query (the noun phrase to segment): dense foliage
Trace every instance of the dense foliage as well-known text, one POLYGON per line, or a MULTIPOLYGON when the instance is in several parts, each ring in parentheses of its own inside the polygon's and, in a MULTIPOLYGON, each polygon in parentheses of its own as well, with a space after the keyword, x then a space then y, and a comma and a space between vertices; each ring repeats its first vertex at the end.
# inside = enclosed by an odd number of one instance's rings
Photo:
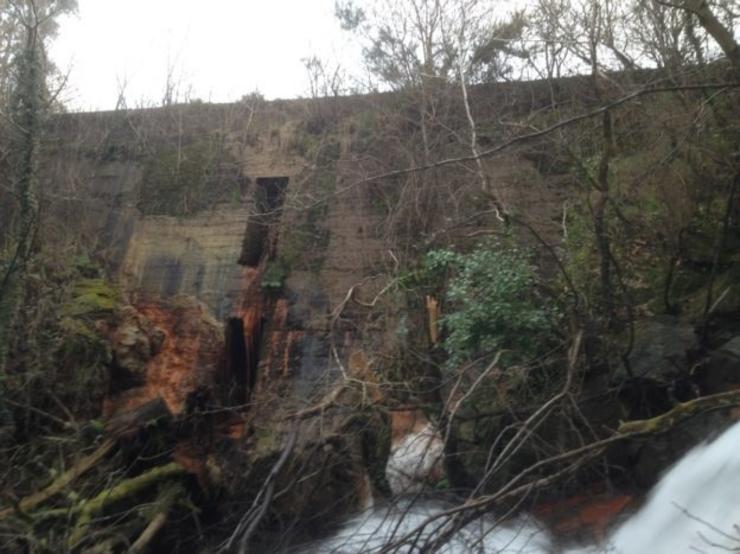
POLYGON ((496 243, 483 243, 470 253, 464 254, 446 250, 436 250, 427 254, 426 267, 433 272, 447 271, 451 274, 446 295, 449 313, 442 319, 442 324, 447 333, 443 344, 449 356, 448 365, 454 367, 483 355, 505 350, 504 361, 521 361, 536 355, 547 340, 558 318, 556 306, 544 299, 537 289, 538 279, 536 269, 527 250, 496 243))

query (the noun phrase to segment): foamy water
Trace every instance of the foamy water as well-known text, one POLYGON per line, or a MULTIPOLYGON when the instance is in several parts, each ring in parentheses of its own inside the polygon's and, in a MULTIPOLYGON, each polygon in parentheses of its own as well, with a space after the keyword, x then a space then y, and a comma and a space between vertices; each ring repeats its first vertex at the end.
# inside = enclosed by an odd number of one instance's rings
MULTIPOLYGON (((408 536, 431 517, 452 506, 432 501, 420 501, 402 500, 391 506, 383 507, 361 515, 354 519, 333 537, 303 551, 318 554, 379 552, 386 546, 408 536)), ((533 520, 524 518, 514 523, 509 522, 506 526, 497 526, 494 518, 484 517, 457 532, 451 540, 437 551, 444 554, 463 554, 471 552, 514 552, 524 554, 539 554, 550 551, 550 542, 547 532, 533 520)), ((409 539, 406 544, 392 551, 410 553, 425 552, 425 545, 445 523, 442 519, 426 527, 416 540, 409 539)))
MULTIPOLYGON (((604 544, 565 549, 556 547, 546 529, 530 518, 523 518, 499 526, 493 517, 484 517, 457 532, 453 538, 437 552, 445 554, 484 553, 521 554, 593 554, 604 552, 619 554, 674 554, 688 552, 740 552, 740 422, 712 442, 697 446, 668 471, 651 493, 645 505, 612 533, 604 544)), ((451 506, 432 501, 414 502, 403 500, 392 506, 377 508, 355 518, 330 539, 303 549, 306 553, 362 553, 379 552, 415 530, 432 516, 439 514, 451 506)), ((424 543, 434 538, 445 519, 440 519, 425 528, 414 544, 407 543, 389 551, 411 554, 425 552, 424 543)))
POLYGON ((645 506, 615 531, 610 540, 615 552, 626 554, 648 553, 711 552, 740 552, 740 423, 736 423, 713 442, 698 446, 681 459, 661 480, 651 493, 645 506))

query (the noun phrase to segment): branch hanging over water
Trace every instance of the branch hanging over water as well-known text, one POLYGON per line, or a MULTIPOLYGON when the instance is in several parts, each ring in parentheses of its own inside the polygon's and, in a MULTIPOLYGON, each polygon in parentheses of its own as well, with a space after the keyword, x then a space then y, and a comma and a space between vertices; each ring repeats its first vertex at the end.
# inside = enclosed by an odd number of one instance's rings
POLYGON ((619 433, 628 435, 639 434, 652 434, 667 431, 684 420, 701 413, 740 405, 740 389, 736 390, 697 398, 677 405, 670 411, 650 419, 622 422, 618 429, 619 433))

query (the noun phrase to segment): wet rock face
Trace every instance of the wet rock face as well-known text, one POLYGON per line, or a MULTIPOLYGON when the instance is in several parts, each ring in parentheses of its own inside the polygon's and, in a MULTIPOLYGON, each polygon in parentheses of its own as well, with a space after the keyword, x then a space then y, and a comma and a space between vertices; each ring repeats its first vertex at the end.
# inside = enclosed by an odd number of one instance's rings
POLYGON ((698 339, 693 326, 675 317, 665 316, 646 321, 637 326, 635 343, 630 358, 630 363, 635 376, 642 378, 649 378, 659 381, 669 381, 678 376, 685 374, 690 368, 690 355, 698 349, 698 339))
POLYGON ((390 453, 386 467, 386 478, 394 495, 398 495, 419 492, 428 484, 437 482, 443 477, 444 473, 443 467, 444 445, 442 438, 437 430, 420 411, 402 411, 393 413, 392 420, 392 440, 390 453))

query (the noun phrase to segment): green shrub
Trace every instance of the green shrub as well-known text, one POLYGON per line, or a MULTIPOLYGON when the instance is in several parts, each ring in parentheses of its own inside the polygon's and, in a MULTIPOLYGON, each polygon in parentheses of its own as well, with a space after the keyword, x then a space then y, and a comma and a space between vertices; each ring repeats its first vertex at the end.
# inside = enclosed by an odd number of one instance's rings
POLYGON ((262 277, 261 288, 265 290, 276 292, 282 289, 288 273, 287 269, 279 259, 268 264, 262 277))
POLYGON ((425 261, 428 271, 439 274, 444 271, 449 278, 446 295, 447 313, 441 321, 445 334, 443 345, 448 355, 448 366, 454 367, 485 354, 504 350, 503 363, 515 363, 529 358, 539 353, 552 334, 559 317, 557 308, 537 293, 537 272, 529 252, 497 243, 484 243, 466 255, 447 250, 437 250, 428 253, 425 261))

